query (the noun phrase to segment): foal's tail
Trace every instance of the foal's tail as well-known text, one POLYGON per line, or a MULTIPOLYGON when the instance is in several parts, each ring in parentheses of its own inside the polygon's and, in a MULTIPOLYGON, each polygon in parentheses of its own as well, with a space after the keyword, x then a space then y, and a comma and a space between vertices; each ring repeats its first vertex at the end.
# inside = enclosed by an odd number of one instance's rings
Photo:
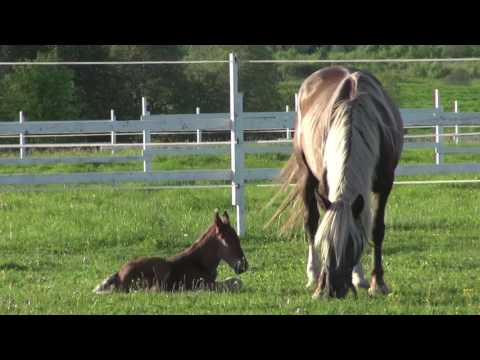
POLYGON ((115 274, 106 279, 99 285, 95 288, 93 292, 97 294, 109 294, 116 290, 119 287, 120 283, 120 278, 117 272, 115 274))

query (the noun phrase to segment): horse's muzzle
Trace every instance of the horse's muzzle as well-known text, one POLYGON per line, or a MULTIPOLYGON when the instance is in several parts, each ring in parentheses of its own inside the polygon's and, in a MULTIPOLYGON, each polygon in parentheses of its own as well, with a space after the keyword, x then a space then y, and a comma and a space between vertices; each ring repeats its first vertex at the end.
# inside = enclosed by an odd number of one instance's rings
POLYGON ((246 258, 244 256, 242 259, 237 262, 235 266, 235 270, 236 274, 241 274, 247 271, 248 269, 248 262, 246 258))

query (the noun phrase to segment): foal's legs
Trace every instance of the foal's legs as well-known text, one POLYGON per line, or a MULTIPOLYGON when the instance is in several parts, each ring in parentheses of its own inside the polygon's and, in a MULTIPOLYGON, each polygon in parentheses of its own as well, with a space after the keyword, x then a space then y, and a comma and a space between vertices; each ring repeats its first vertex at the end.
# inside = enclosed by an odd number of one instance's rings
POLYGON ((392 184, 385 190, 374 194, 372 205, 374 210, 373 229, 372 233, 374 245, 374 269, 373 269, 369 292, 370 295, 374 295, 378 293, 384 294, 388 294, 389 290, 384 280, 384 273, 382 263, 382 248, 385 232, 385 225, 384 221, 386 204, 392 188, 392 184))

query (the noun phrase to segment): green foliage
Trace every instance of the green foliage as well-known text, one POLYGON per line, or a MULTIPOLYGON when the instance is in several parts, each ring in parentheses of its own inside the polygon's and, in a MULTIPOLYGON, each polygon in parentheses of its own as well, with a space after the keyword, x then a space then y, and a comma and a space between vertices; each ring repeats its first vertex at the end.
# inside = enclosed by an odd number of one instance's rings
MULTIPOLYGON (((80 113, 80 106, 76 92, 74 81, 74 71, 61 67, 39 66, 26 66, 24 67, 16 67, 13 72, 8 74, 1 80, 0 87, 0 118, 9 119, 16 119, 20 110, 25 112, 29 120, 44 120, 77 119, 80 113)), ((36 61, 58 61, 59 59, 55 50, 51 50, 47 52, 38 54, 36 61)))
POLYGON ((445 81, 449 84, 468 85, 470 84, 471 78, 471 77, 467 70, 466 70, 462 68, 456 68, 448 75, 445 77, 445 81))
MULTIPOLYGON (((189 90, 185 75, 185 67, 181 65, 154 65, 150 66, 115 66, 118 77, 116 81, 114 90, 116 101, 114 106, 122 118, 139 118, 141 110, 141 98, 145 96, 148 98, 151 111, 155 113, 180 113, 184 112, 193 113, 195 108, 191 106, 189 90)), ((159 60, 170 61, 181 60, 183 54, 180 47, 176 46, 146 45, 111 45, 109 57, 118 61, 140 61, 159 60)))
POLYGON ((401 102, 401 89, 400 85, 401 77, 397 73, 391 72, 383 72, 385 73, 378 74, 377 77, 381 82, 387 92, 397 105, 401 102))
MULTIPOLYGON (((119 95, 123 82, 122 75, 114 66, 71 66, 67 67, 74 73, 74 81, 78 96, 81 102, 86 105, 81 110, 80 119, 105 119, 110 117, 110 109, 117 109, 117 115, 121 115, 119 95)), ((103 61, 108 59, 109 55, 110 47, 106 45, 67 45, 56 47, 59 58, 65 61, 103 61)), ((133 101, 129 106, 134 107, 133 101)))
MULTIPOLYGON (((201 108, 203 112, 227 112, 229 108, 229 73, 227 64, 208 64, 206 65, 194 65, 187 67, 186 72, 189 80, 193 87, 193 99, 201 108)), ((270 111, 279 110, 282 106, 277 92, 278 74, 274 66, 259 64, 248 64, 242 63, 240 67, 239 88, 244 94, 244 111, 270 111)), ((190 46, 187 50, 186 60, 227 60, 230 52, 235 52, 240 59, 249 60, 273 58, 273 53, 269 47, 256 45, 214 46, 203 45, 199 46, 190 46)))
MULTIPOLYGON (((84 66, 73 66, 54 68, 18 68, 0 67, 0 95, 3 99, 0 105, 0 115, 4 118, 16 117, 20 109, 37 112, 39 116, 29 115, 38 119, 49 117, 64 118, 74 116, 79 119, 94 119, 107 118, 110 109, 115 109, 118 119, 134 119, 140 116, 141 97, 148 96, 152 113, 192 113, 198 105, 202 112, 224 112, 229 110, 229 77, 227 64, 209 64, 205 65, 84 66), (61 114, 52 114, 54 96, 58 103, 65 103, 65 98, 73 97, 72 106, 61 114), (66 91, 60 91, 56 80, 74 84, 66 91), (33 84, 38 75, 43 86, 33 84), (50 75, 51 71, 68 75, 50 75)), ((480 56, 480 46, 476 45, 182 45, 177 46, 155 45, 0 45, 0 59, 4 61, 33 60, 46 51, 50 54, 57 54, 52 59, 71 61, 152 60, 227 60, 229 52, 236 52, 241 60, 261 59, 363 59, 457 57, 480 56)), ((273 65, 241 63, 240 90, 245 95, 245 111, 282 111, 287 104, 293 106, 293 99, 303 80, 314 72, 331 64, 289 64, 273 65)), ((460 85, 469 86, 471 80, 480 78, 480 64, 470 62, 463 64, 432 63, 384 64, 357 64, 353 67, 370 71, 382 80, 394 99, 401 104, 408 104, 415 89, 410 90, 401 84, 407 83, 422 83, 429 86, 438 80, 445 80, 445 84, 455 86, 460 85)), ((432 89, 428 89, 425 94, 429 98, 432 89)))

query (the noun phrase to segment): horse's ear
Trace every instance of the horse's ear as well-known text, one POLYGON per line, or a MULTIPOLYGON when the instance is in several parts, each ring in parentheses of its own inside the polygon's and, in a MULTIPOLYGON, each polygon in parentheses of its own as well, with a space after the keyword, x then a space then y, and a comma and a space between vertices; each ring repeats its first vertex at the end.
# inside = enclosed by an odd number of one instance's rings
POLYGON ((362 195, 359 195, 353 203, 352 206, 352 212, 355 219, 358 219, 360 215, 364 208, 365 204, 364 199, 362 195))
POLYGON ((226 210, 223 215, 223 220, 224 224, 229 225, 230 225, 230 221, 229 216, 226 210))
POLYGON ((327 211, 331 208, 332 204, 329 200, 328 198, 321 194, 319 194, 319 196, 320 204, 325 211, 327 211))
POLYGON ((215 226, 216 224, 217 229, 221 229, 220 228, 223 224, 222 219, 220 218, 218 209, 215 210, 214 221, 215 226))

